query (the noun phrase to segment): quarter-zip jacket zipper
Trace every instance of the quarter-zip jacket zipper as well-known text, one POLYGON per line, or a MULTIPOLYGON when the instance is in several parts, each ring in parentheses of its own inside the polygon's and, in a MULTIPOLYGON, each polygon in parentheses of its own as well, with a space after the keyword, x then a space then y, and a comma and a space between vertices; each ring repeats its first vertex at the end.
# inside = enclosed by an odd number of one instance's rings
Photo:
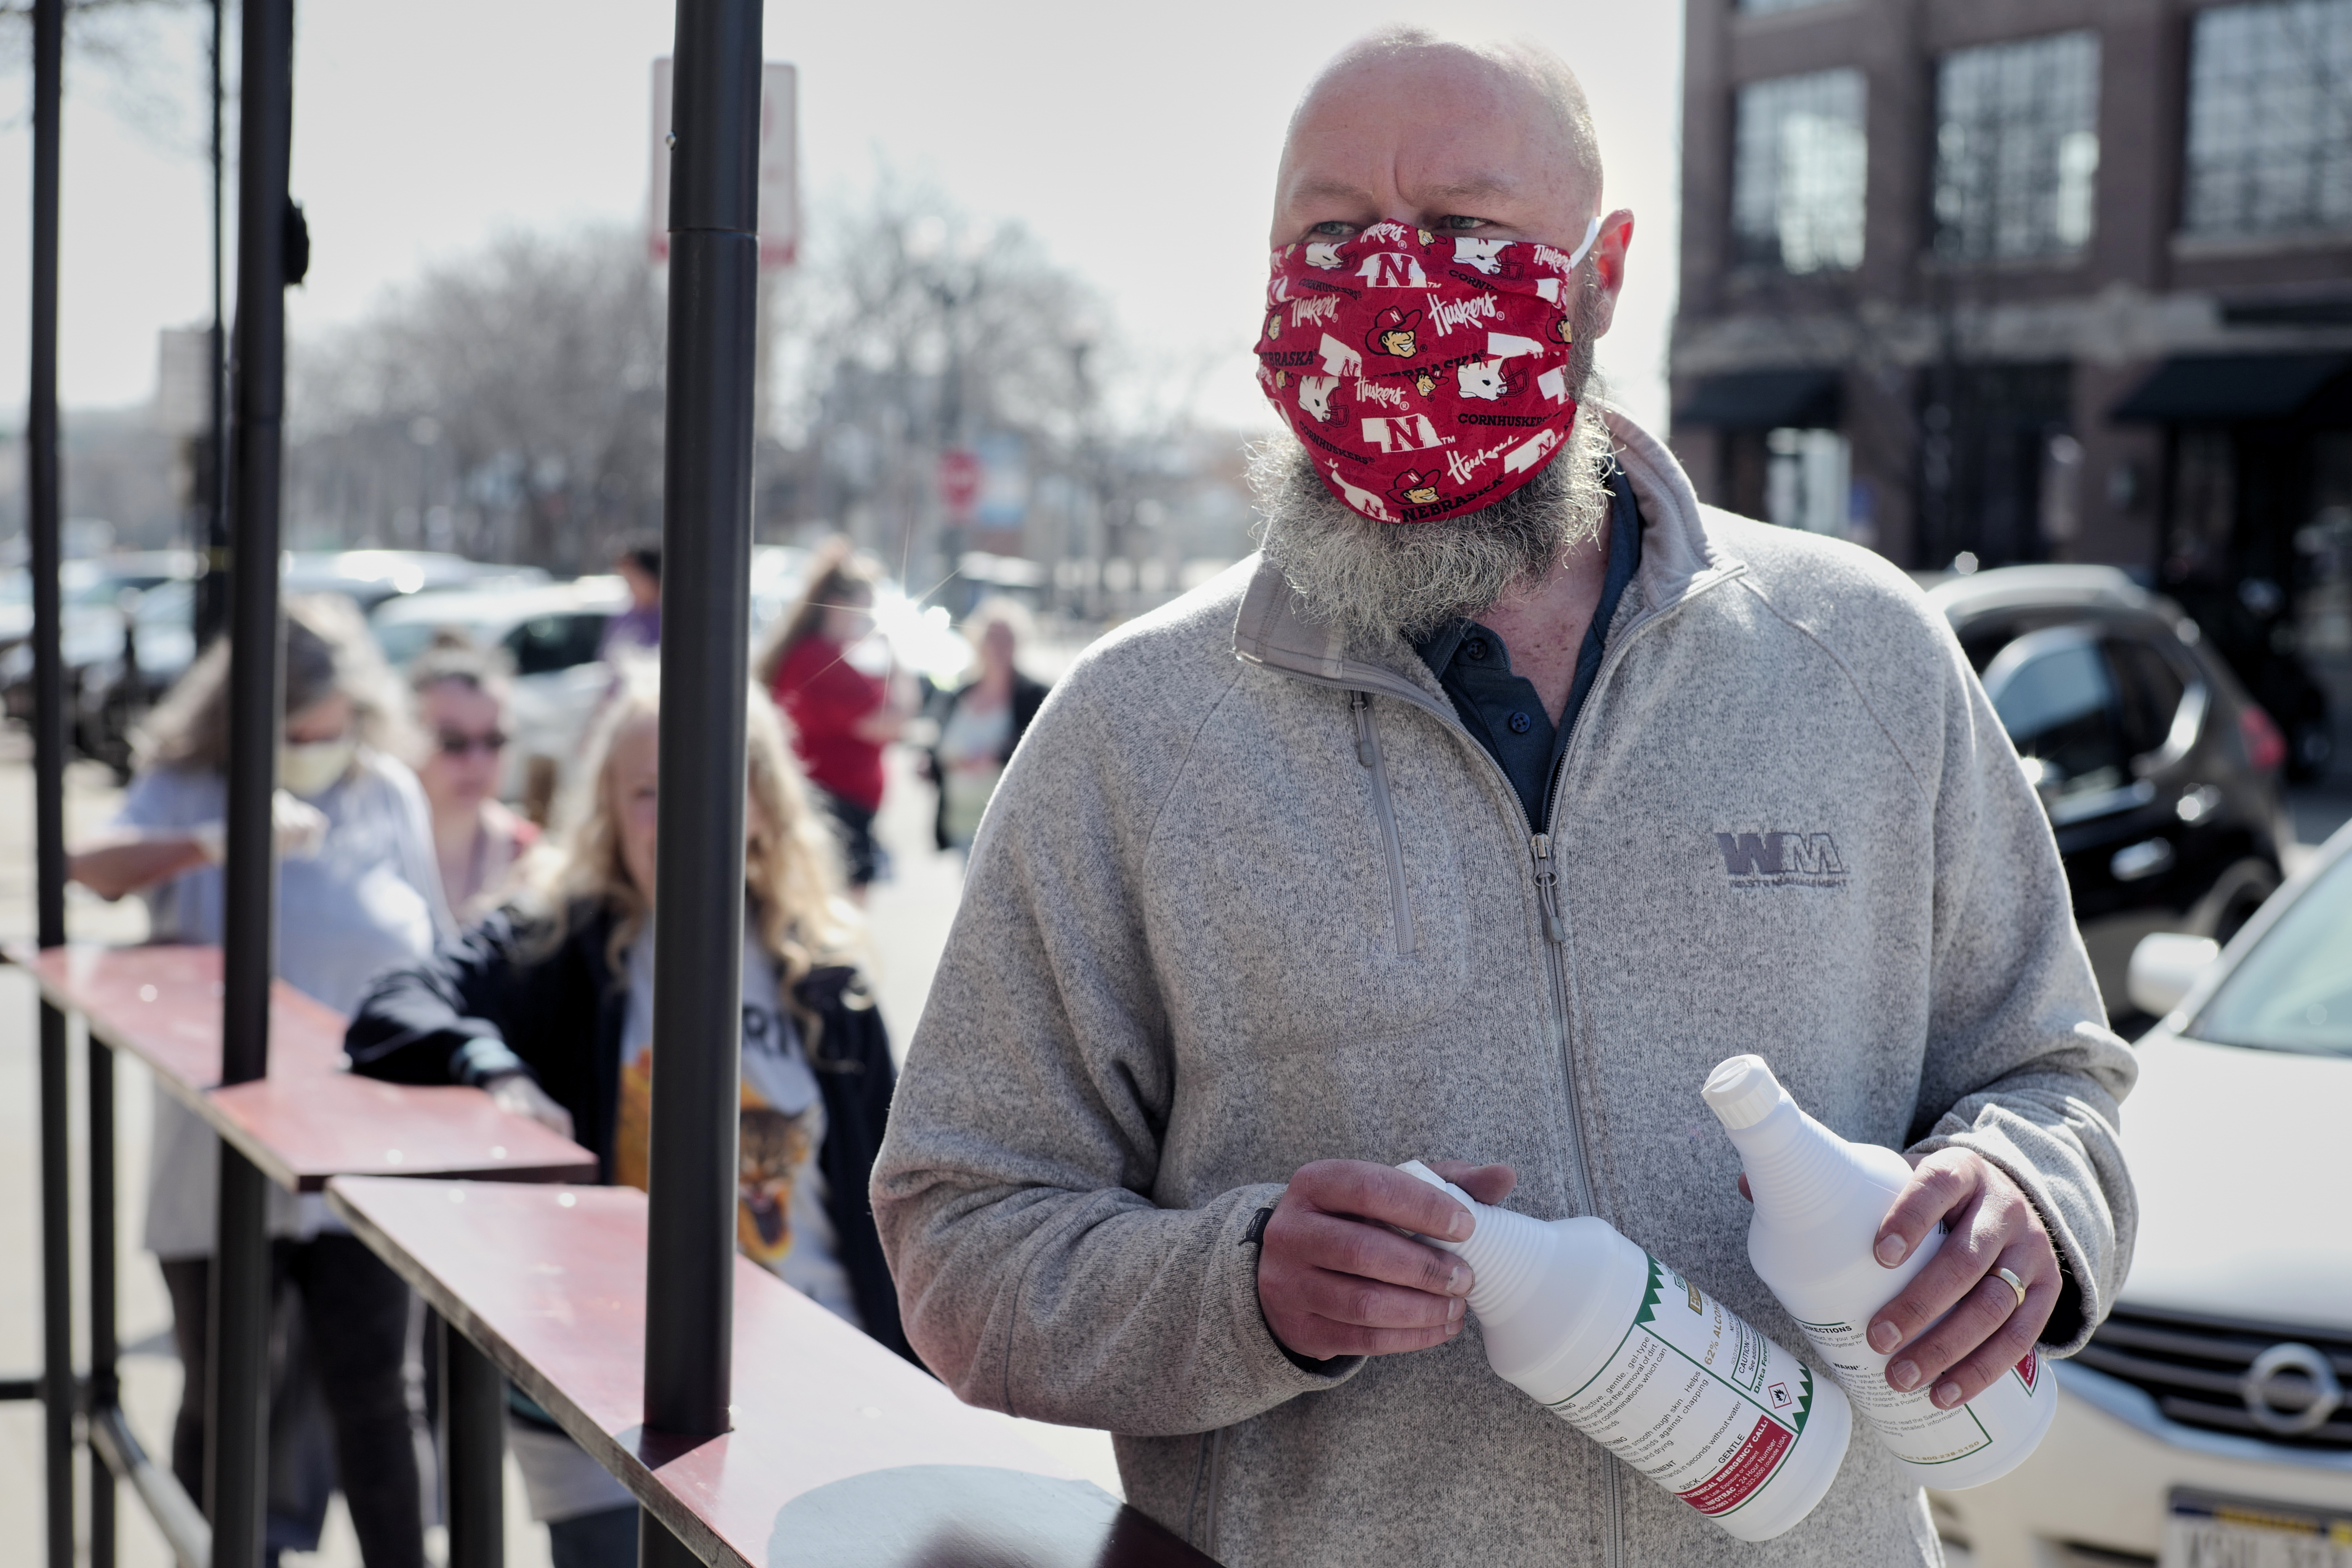
MULTIPOLYGON (((1567 1161, 1573 1196, 1582 1215, 1598 1215, 1586 1159, 1574 1077, 1571 991, 1566 959, 1568 926, 1560 903, 1555 847, 1559 816, 1564 803, 1562 784, 1591 726, 1580 721, 1592 713, 1603 690, 1636 637, 1674 615, 1699 595, 1730 579, 1728 574, 1704 582, 1665 605, 1640 612, 1610 644, 1548 790, 1548 829, 1530 835, 1529 847, 1547 955, 1553 1021, 1566 1107, 1567 1161)), ((1478 759, 1502 785, 1504 796, 1516 804, 1517 795, 1502 766, 1463 726, 1456 713, 1403 678, 1368 665, 1356 677, 1327 677, 1275 664, 1235 649, 1244 659, 1305 683, 1349 691, 1358 730, 1360 759, 1375 769, 1376 795, 1386 833, 1396 831, 1369 716, 1369 697, 1376 693, 1398 697, 1432 714, 1478 759)), ((1624 1568, 1623 1504, 1621 1476, 1614 1458, 1601 1452, 1604 1568, 1624 1568)), ((1403 910, 1401 852, 1391 861, 1400 910, 1403 910)))
POLYGON ((1356 727, 1359 761, 1370 772, 1375 811, 1382 836, 1392 907, 1396 950, 1399 957, 1409 957, 1418 950, 1400 836, 1370 697, 1360 689, 1349 693, 1356 727))

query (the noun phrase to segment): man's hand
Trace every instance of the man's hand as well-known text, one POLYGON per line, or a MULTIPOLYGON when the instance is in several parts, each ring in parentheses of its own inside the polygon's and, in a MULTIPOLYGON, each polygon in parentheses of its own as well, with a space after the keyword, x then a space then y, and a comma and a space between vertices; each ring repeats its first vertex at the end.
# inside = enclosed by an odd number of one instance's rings
POLYGON ((1884 1220, 1874 1250, 1882 1266, 1893 1268, 1910 1255, 1942 1219, 1948 1232, 1937 1256, 1871 1321, 1866 1335, 1874 1351, 1892 1356, 1885 1372, 1890 1386, 1907 1393, 1935 1380, 1930 1400, 1947 1410, 1972 1398, 2029 1353, 2050 1318, 2061 1292, 2062 1269, 2042 1219, 2012 1178, 1971 1151, 1948 1147, 1915 1161, 1915 1174, 1884 1220), (2022 1300, 2010 1284, 1992 1270, 2005 1268, 2026 1287, 2022 1300), (1949 1316, 1927 1333, 1922 1331, 1948 1310, 1949 1316))
POLYGON ((484 1082, 483 1088, 496 1105, 507 1112, 532 1121, 567 1139, 573 1137, 573 1121, 571 1113, 551 1097, 526 1073, 501 1074, 484 1082))
MULTIPOLYGON (((1276 1339, 1296 1355, 1313 1360, 1402 1352, 1441 1344, 1459 1331, 1473 1276, 1469 1266, 1453 1255, 1397 1234, 1391 1226, 1453 1240, 1465 1239, 1474 1226, 1468 1211, 1442 1191, 1391 1166, 1336 1159, 1305 1165, 1297 1172, 1263 1231, 1256 1286, 1263 1313, 1276 1339)), ((1508 1166, 1432 1161, 1432 1168, 1484 1203, 1500 1203, 1516 1183, 1508 1166)))

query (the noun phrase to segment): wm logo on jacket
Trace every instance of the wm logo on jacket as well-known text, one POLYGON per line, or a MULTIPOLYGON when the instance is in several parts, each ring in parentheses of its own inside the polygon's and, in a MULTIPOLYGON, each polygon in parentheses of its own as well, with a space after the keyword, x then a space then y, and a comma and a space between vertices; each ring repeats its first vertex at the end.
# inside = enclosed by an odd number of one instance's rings
POLYGON ((1831 834, 1780 831, 1757 833, 1716 832, 1715 837, 1733 887, 1799 886, 1842 887, 1849 877, 1831 834))

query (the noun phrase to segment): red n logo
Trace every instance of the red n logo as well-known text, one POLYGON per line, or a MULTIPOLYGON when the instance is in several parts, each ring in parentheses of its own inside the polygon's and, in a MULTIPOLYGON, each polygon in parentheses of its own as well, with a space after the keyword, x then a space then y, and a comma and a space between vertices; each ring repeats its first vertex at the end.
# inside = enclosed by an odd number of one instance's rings
POLYGON ((1415 414, 1401 416, 1364 417, 1361 422, 1364 439, 1378 445, 1383 453, 1428 449, 1448 444, 1425 415, 1415 414))
POLYGON ((1369 288, 1426 288, 1428 282, 1417 258, 1408 253, 1375 253, 1364 258, 1358 272, 1369 288))

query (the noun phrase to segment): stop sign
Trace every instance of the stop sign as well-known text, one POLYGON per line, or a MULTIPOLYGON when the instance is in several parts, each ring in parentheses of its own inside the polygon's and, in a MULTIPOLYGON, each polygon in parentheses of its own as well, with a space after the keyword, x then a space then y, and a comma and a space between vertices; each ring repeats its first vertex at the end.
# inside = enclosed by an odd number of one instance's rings
POLYGON ((965 448, 950 448, 941 452, 939 462, 939 489, 942 504, 949 512, 960 520, 969 520, 978 503, 983 478, 982 464, 977 452, 965 448))

